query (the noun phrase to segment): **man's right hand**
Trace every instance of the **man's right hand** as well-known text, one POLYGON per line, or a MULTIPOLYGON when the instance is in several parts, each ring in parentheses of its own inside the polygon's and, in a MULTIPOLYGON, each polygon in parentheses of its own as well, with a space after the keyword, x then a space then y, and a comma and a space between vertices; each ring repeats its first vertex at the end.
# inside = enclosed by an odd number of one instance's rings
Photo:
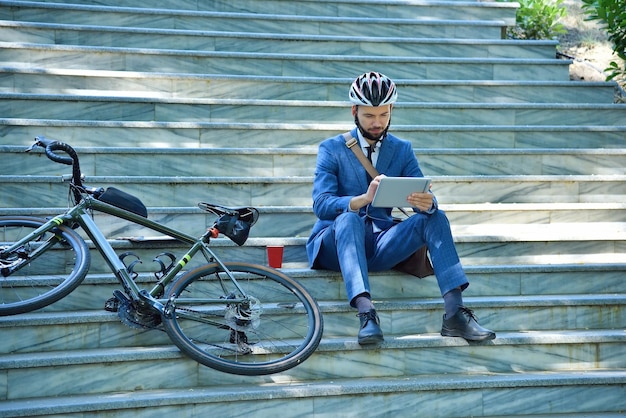
POLYGON ((350 201, 350 210, 357 211, 361 208, 369 204, 373 201, 375 195, 380 181, 385 175, 381 174, 374 178, 369 184, 368 189, 366 193, 358 196, 353 197, 350 201))

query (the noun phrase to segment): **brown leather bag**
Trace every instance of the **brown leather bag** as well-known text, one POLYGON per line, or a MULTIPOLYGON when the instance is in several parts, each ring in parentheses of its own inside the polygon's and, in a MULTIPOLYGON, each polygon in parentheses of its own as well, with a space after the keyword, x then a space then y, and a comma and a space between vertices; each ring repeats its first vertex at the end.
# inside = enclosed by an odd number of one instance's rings
MULTIPOLYGON (((434 274, 433 268, 427 253, 429 249, 424 245, 403 261, 394 266, 393 269, 419 278, 423 278, 434 274)), ((378 176, 378 171, 367 158, 363 152, 356 139, 352 137, 351 132, 347 132, 342 135, 346 142, 346 146, 352 150, 358 159, 372 178, 378 176)), ((409 216, 402 208, 398 208, 406 215, 409 216)), ((401 222, 400 219, 395 221, 401 222)))
POLYGON ((426 245, 424 245, 407 258, 392 268, 394 270, 409 274, 419 278, 423 278, 434 274, 433 268, 427 253, 428 249, 426 245))

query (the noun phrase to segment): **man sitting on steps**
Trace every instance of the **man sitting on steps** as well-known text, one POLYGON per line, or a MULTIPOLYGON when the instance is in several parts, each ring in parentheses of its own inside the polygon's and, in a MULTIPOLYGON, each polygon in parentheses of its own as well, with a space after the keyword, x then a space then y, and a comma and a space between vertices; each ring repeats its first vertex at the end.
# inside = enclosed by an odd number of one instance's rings
MULTIPOLYGON (((350 305, 357 309, 360 322, 358 341, 361 345, 383 342, 383 335, 371 295, 367 271, 390 270, 425 244, 428 248, 436 278, 444 301, 444 313, 441 335, 461 337, 471 341, 494 340, 495 333, 479 325, 471 310, 463 306, 462 292, 469 284, 456 251, 448 220, 444 212, 438 209, 437 200, 431 192, 410 194, 407 198, 407 205, 414 208, 415 214, 402 222, 394 223, 390 208, 373 208, 371 204, 382 175, 371 179, 358 159, 347 146, 343 134, 322 141, 319 147, 312 194, 314 214, 318 217, 306 246, 311 268, 341 271, 350 305)), ((369 147, 372 162, 379 172, 396 177, 424 177, 410 143, 388 133, 393 105, 397 98, 395 83, 384 75, 376 72, 368 72, 357 77, 350 87, 349 95, 356 127, 350 132, 363 148, 369 147)))

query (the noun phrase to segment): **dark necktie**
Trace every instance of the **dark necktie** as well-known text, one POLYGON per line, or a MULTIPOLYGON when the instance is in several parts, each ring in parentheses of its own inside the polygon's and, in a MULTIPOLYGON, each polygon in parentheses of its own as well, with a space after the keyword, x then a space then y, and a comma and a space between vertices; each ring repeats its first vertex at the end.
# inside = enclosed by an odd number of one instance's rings
MULTIPOLYGON (((372 153, 374 152, 374 148, 371 146, 366 146, 367 153, 367 157, 370 162, 372 162, 372 153)), ((367 178, 367 182, 370 183, 372 181, 372 177, 368 174, 370 173, 368 171, 366 177, 367 178)))

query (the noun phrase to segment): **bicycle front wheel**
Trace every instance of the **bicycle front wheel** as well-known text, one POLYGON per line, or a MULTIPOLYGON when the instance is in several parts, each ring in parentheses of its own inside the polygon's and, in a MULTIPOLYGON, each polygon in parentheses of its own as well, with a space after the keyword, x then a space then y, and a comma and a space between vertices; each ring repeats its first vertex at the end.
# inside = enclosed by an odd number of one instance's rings
POLYGON ((70 228, 61 225, 48 232, 37 235, 14 251, 9 252, 5 250, 43 225, 46 221, 38 218, 30 217, 0 217, 0 300, 0 315, 12 315, 32 311, 56 302, 70 293, 82 282, 89 268, 90 254, 85 241, 70 228))
POLYGON ((323 320, 319 307, 314 299, 302 285, 279 271, 258 265, 245 263, 225 263, 226 267, 236 278, 235 284, 217 263, 199 267, 186 273, 174 282, 167 293, 169 300, 163 320, 164 327, 174 343, 188 356, 202 364, 223 372, 242 375, 263 375, 281 372, 300 364, 312 354, 319 345, 323 330, 323 320))

